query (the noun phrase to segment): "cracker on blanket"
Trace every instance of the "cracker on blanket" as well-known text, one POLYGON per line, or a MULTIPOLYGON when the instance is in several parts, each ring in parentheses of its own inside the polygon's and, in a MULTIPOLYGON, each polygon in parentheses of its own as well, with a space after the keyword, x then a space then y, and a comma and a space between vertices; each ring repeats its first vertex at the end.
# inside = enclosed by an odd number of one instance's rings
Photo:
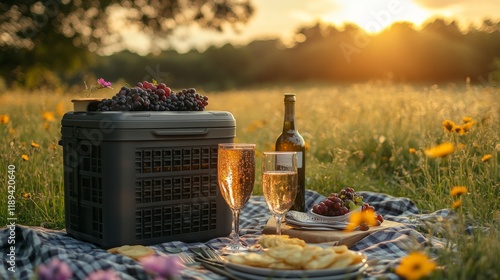
POLYGON ((142 258, 153 255, 154 254, 154 250, 150 248, 140 245, 124 245, 122 246, 113 248, 106 250, 109 252, 115 254, 121 254, 125 256, 129 257, 137 261, 138 261, 142 258))

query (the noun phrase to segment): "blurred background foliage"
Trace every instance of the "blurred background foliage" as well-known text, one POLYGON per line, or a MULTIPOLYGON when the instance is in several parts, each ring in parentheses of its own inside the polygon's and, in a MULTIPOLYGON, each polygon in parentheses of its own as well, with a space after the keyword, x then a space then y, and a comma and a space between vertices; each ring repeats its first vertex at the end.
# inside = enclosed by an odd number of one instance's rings
POLYGON ((47 0, 43 1, 1 1, 0 6, 0 64, 0 90, 13 86, 29 88, 82 85, 82 81, 102 77, 110 81, 124 80, 131 83, 141 80, 161 80, 175 87, 200 86, 215 90, 270 83, 314 81, 337 82, 350 82, 370 80, 387 80, 410 83, 433 83, 462 82, 468 77, 471 82, 494 85, 500 82, 500 21, 484 20, 481 26, 471 26, 464 30, 454 21, 434 19, 417 28, 408 22, 396 23, 379 33, 370 35, 357 25, 349 24, 340 27, 320 22, 296 30, 295 43, 285 44, 278 39, 254 41, 244 46, 224 45, 220 47, 210 47, 203 52, 193 50, 186 53, 179 53, 167 47, 169 35, 176 27, 195 23, 202 27, 218 30, 247 22, 252 15, 253 9, 250 1, 184 1, 180 0, 163 2, 155 0, 91 1, 47 0), (123 39, 115 34, 118 25, 109 25, 111 11, 120 10, 129 27, 138 28, 155 40, 146 43, 151 43, 152 54, 142 56, 123 49, 123 39))
MULTIPOLYGON (((248 0, 225 0, 211 1, 189 0, 171 0, 167 1, 151 0, 106 0, 102 1, 92 0, 42 0, 38 1, 22 0, 1 0, 0 6, 0 76, 6 85, 18 85, 30 88, 42 86, 58 86, 62 83, 80 78, 82 74, 91 71, 90 66, 99 67, 103 64, 100 56, 112 54, 124 48, 125 40, 120 31, 124 29, 133 29, 148 37, 149 41, 144 43, 150 45, 150 50, 156 53, 163 46, 168 45, 168 37, 177 27, 190 25, 194 23, 203 28, 221 31, 225 28, 235 27, 248 21, 253 12, 253 7, 248 0)), ((134 65, 135 70, 142 69, 134 65)))
POLYGON ((280 40, 271 40, 255 41, 245 46, 238 47, 228 44, 221 47, 212 47, 201 53, 195 50, 182 54, 172 51, 166 51, 158 55, 139 56, 125 51, 103 58, 99 58, 90 71, 113 80, 123 78, 128 81, 138 81, 153 69, 168 73, 162 80, 168 80, 177 86, 202 84, 214 88, 227 88, 263 83, 309 81, 342 82, 387 79, 398 82, 417 83, 441 83, 463 81, 469 76, 472 83, 487 83, 500 82, 500 24, 487 21, 479 28, 472 28, 463 33, 454 22, 437 19, 426 24, 421 30, 417 30, 407 23, 396 23, 381 33, 369 36, 357 25, 347 25, 342 28, 319 23, 313 26, 305 27, 297 31, 297 37, 301 40, 292 46, 284 46, 280 40))

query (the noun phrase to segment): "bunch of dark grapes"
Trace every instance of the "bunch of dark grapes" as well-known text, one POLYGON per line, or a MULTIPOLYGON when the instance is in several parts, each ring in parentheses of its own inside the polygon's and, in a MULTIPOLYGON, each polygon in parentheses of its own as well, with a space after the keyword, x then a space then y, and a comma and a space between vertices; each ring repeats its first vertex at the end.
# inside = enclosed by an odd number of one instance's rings
POLYGON ((119 92, 114 95, 111 99, 103 99, 97 106, 97 111, 203 111, 208 104, 208 97, 202 95, 196 92, 195 88, 184 89, 175 93, 168 87, 164 83, 154 84, 147 81, 137 83, 135 87, 122 87, 119 92))
MULTIPOLYGON (((383 223, 384 219, 382 215, 375 212, 375 208, 367 203, 364 203, 363 202, 361 211, 372 211, 374 214, 376 218, 377 226, 381 225, 383 223)), ((361 223, 359 227, 361 229, 359 230, 365 231, 369 229, 369 225, 365 223, 361 223)))
MULTIPOLYGON (((344 215, 355 209, 361 207, 361 211, 372 211, 374 214, 378 225, 380 225, 384 220, 383 216, 375 212, 375 208, 367 203, 363 202, 362 196, 355 192, 353 188, 348 187, 343 189, 338 193, 331 193, 328 198, 322 201, 318 204, 314 205, 312 211, 317 214, 325 216, 339 216, 344 215)), ((363 223, 359 225, 359 229, 365 231, 369 229, 369 225, 363 223)))
POLYGON ((362 196, 358 194, 352 188, 348 187, 343 189, 338 193, 331 193, 328 198, 319 203, 313 206, 313 212, 320 215, 329 216, 339 216, 344 215, 357 208, 361 206, 363 202, 362 196))

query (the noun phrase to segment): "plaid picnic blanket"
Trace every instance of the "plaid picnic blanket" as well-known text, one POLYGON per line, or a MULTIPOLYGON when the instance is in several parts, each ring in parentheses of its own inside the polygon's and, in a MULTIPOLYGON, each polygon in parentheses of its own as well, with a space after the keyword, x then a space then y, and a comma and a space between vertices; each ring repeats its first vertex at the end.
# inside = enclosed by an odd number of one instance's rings
MULTIPOLYGON (((151 279, 139 263, 125 256, 110 253, 92 244, 77 240, 67 235, 65 231, 47 229, 36 227, 29 227, 16 225, 15 230, 16 243, 15 272, 8 270, 11 265, 7 263, 10 246, 7 241, 11 233, 10 229, 5 227, 0 230, 2 244, 0 250, 4 264, 0 268, 0 279, 31 279, 34 275, 36 267, 41 264, 47 264, 54 258, 58 258, 67 263, 73 272, 74 279, 85 279, 87 275, 97 270, 113 269, 123 279, 151 279)), ((378 231, 363 239, 350 249, 363 252, 367 255, 370 264, 362 279, 400 279, 391 269, 398 264, 400 258, 408 254, 408 244, 416 242, 424 244, 428 240, 426 235, 417 230, 423 221, 451 215, 451 211, 445 209, 429 214, 422 214, 413 202, 406 198, 395 197, 385 194, 370 192, 358 192, 364 196, 364 201, 374 206, 377 212, 383 215, 386 220, 391 220, 404 224, 405 226, 378 231)), ((249 202, 242 211, 241 215, 240 232, 242 239, 251 244, 256 242, 271 215, 262 196, 252 196, 249 202)), ((183 279, 203 280, 208 279, 226 279, 223 277, 198 267, 186 267, 181 273, 183 279)), ((191 254, 188 248, 201 245, 202 243, 186 243, 177 241, 155 245, 149 247, 166 253, 165 248, 170 247, 180 248, 185 252, 191 254)), ((308 210, 315 204, 322 201, 325 197, 316 192, 308 190, 306 194, 306 206, 308 210)), ((210 240, 203 243, 217 250, 223 248, 230 240, 228 236, 210 240)), ((435 240, 432 245, 439 244, 440 240, 435 240)))

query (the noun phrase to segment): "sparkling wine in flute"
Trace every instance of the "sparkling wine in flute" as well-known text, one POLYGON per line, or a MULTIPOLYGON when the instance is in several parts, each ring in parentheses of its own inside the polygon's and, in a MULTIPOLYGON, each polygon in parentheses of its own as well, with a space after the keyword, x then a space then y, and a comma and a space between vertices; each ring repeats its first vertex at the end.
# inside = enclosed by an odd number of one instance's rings
POLYGON ((220 188, 223 197, 231 209, 242 209, 244 205, 248 202, 253 190, 255 175, 255 154, 253 150, 250 150, 234 148, 235 149, 224 149, 219 151, 219 171, 218 176, 220 188))
POLYGON ((272 213, 277 214, 283 214, 287 212, 293 204, 297 193, 297 171, 267 171, 262 174, 263 189, 264 195, 267 198, 266 201, 267 204, 272 213))
POLYGON ((241 210, 248 201, 251 195, 253 189, 255 177, 255 144, 245 144, 223 143, 218 145, 218 156, 217 169, 219 189, 224 199, 229 206, 233 214, 233 237, 231 243, 223 249, 223 252, 229 254, 249 250, 246 246, 241 243, 239 236, 239 218, 241 210))
POLYGON ((276 234, 281 236, 281 223, 285 214, 294 203, 297 193, 298 172, 297 163, 297 152, 291 152, 275 151, 273 152, 264 152, 262 159, 262 172, 263 192, 266 203, 269 209, 274 215, 276 222, 276 234))

